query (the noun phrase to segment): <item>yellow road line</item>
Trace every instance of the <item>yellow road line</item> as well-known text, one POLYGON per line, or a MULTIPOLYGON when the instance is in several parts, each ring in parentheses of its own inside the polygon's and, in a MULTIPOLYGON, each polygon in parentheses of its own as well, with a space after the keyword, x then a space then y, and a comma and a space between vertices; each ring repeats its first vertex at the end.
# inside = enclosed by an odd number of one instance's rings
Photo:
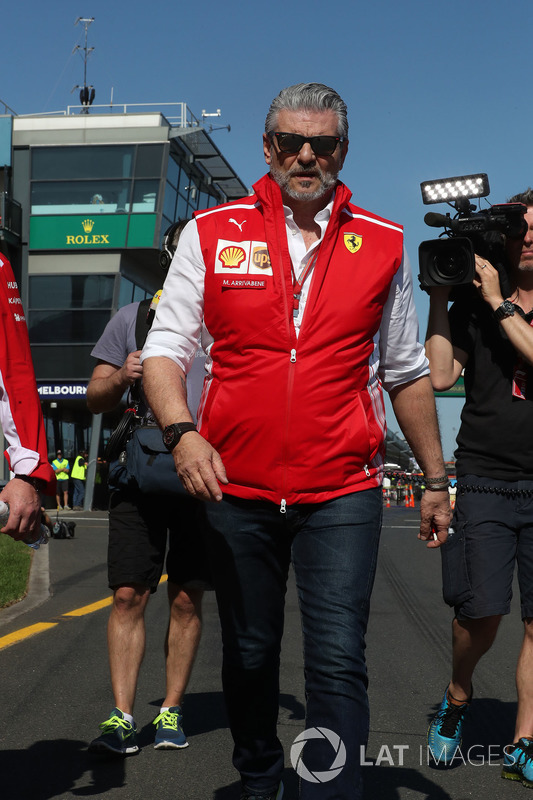
POLYGON ((86 615, 105 607, 111 605, 113 598, 111 596, 104 599, 72 611, 61 616, 66 617, 78 617, 86 615))
MULTIPOLYGON (((12 645, 51 628, 56 626, 59 622, 52 622, 48 623, 39 623, 26 627, 0 638, 0 650, 4 649, 12 645)), ((63 614, 61 618, 80 617, 94 612, 111 605, 113 598, 114 597, 110 596, 96 602, 63 614)), ((160 583, 166 582, 169 576, 165 574, 160 578, 160 583)))
POLYGON ((0 650, 10 646, 45 630, 55 627, 59 623, 39 623, 26 627, 0 638, 0 650))

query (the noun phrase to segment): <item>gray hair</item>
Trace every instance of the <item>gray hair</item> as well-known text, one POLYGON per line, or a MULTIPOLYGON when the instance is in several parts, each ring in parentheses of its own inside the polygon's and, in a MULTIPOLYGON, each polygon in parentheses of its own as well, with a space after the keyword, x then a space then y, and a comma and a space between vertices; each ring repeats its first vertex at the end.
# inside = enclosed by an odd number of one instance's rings
POLYGON ((337 132, 339 136, 348 137, 347 106, 337 92, 324 84, 316 83, 301 83, 283 89, 272 102, 265 121, 265 130, 267 134, 271 134, 276 130, 277 116, 281 110, 296 111, 305 110, 312 111, 323 111, 332 110, 337 114, 338 120, 337 132))
POLYGON ((533 190, 529 186, 526 191, 515 195, 508 200, 509 203, 522 203, 528 207, 533 206, 533 190))

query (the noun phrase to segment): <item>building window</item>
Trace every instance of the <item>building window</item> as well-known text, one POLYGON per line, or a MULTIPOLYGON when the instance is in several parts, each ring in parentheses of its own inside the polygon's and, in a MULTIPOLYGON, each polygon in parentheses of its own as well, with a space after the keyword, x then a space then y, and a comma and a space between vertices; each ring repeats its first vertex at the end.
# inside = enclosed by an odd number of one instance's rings
POLYGON ((51 310, 90 309, 111 309, 114 285, 114 276, 110 275, 79 275, 29 276, 29 310, 51 310))
POLYGON ((29 333, 37 379, 62 379, 66 380, 85 379, 92 371, 90 351, 100 336, 110 318, 115 278, 111 275, 79 275, 29 276, 29 333))
POLYGON ((147 291, 124 276, 121 276, 120 281, 118 304, 118 309, 133 302, 142 300, 149 296, 152 297, 153 293, 147 291))
POLYGON ((130 203, 131 181, 106 180, 101 179, 87 181, 33 182, 31 189, 31 215, 51 214, 55 215, 78 214, 93 214, 126 213, 130 211, 130 203))
MULTIPOLYGON (((38 147, 32 148, 32 180, 44 180, 49 181, 66 180, 70 181, 85 180, 91 180, 97 178, 133 178, 133 169, 135 154, 135 145, 105 145, 89 146, 82 146, 48 147, 38 147)), ((158 172, 152 174, 160 174, 160 166, 158 172)))
POLYGON ((161 183, 164 145, 115 145, 56 147, 37 147, 32 149, 31 215, 43 215, 141 213, 154 213, 157 208, 157 201, 161 183))

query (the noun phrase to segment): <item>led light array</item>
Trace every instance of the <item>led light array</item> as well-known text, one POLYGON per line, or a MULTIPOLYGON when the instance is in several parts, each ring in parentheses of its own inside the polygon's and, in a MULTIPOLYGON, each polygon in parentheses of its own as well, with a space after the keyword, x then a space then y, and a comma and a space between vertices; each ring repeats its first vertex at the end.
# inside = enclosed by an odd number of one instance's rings
POLYGON ((471 175, 421 182, 421 189, 424 204, 428 204, 440 202, 448 202, 462 198, 471 198, 487 196, 490 192, 488 178, 486 174, 471 175))

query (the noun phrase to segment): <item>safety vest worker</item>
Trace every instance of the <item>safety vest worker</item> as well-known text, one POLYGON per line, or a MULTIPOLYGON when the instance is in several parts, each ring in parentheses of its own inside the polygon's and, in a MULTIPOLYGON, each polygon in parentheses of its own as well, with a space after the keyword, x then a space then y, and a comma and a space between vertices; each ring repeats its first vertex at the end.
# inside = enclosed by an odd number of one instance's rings
POLYGON ((86 476, 87 464, 85 458, 81 454, 76 457, 71 472, 71 479, 85 480, 86 476))

